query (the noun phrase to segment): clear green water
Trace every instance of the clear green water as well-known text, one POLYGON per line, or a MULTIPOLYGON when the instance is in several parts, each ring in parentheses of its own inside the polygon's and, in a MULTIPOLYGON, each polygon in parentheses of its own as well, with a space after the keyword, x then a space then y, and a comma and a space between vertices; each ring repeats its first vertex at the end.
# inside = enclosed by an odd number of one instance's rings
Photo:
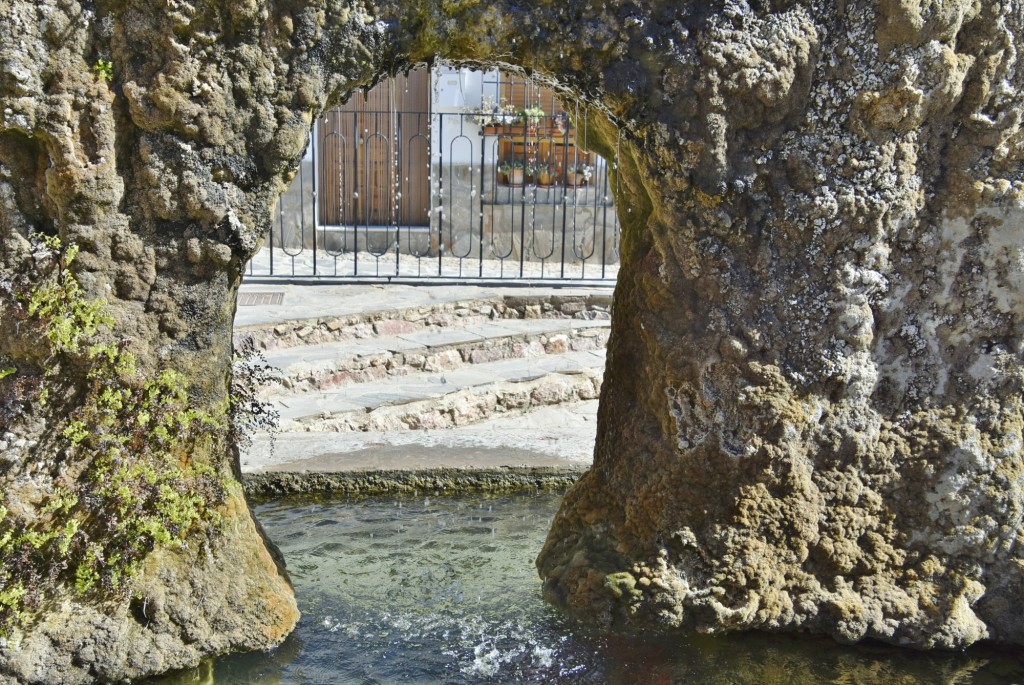
POLYGON ((715 637, 688 635, 633 637, 595 632, 565 617, 543 602, 534 562, 561 497, 542 493, 529 495, 317 501, 285 500, 257 507, 256 514, 286 556, 304 615, 295 634, 274 652, 229 657, 161 683, 217 685, 346 685, 511 683, 643 685, 647 684, 816 685, 821 683, 907 685, 1024 683, 1024 658, 1015 652, 980 649, 958 654, 928 654, 879 646, 844 647, 825 639, 802 636, 747 636, 715 637))

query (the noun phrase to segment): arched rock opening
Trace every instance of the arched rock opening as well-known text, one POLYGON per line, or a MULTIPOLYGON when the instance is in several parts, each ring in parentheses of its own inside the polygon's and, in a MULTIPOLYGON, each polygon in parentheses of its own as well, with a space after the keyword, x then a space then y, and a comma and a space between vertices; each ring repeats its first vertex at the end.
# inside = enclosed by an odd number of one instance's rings
MULTIPOLYGON (((710 3, 476 2, 197 1, 17 2, 1 28, 0 265, 5 276, 26 258, 30 230, 53 232, 83 248, 75 270, 86 292, 109 299, 117 337, 126 338, 144 370, 171 363, 189 380, 196 403, 215 408, 227 395, 233 306, 243 264, 256 248, 273 204, 302 152, 311 122, 327 105, 384 75, 436 57, 477 64, 509 64, 548 75, 605 113, 604 133, 622 129, 617 205, 623 209, 622 260, 594 468, 569 495, 538 562, 549 598, 604 620, 727 629, 817 630, 848 641, 869 637, 918 646, 962 647, 984 637, 1019 644, 1024 626, 1015 610, 1024 592, 1024 562, 1016 542, 1022 514, 1021 269, 1016 233, 1022 202, 1020 3, 853 1, 837 5, 809 0, 710 3)), ((0 653, 0 670, 24 682, 114 680, 184 666, 214 652, 265 647, 280 640, 297 618, 289 587, 265 548, 237 490, 228 489, 224 532, 207 557, 197 548, 151 554, 135 591, 147 608, 142 622, 126 600, 100 604, 71 596, 0 653)), ((28 446, 41 425, 28 420, 4 427, 5 491, 30 497, 59 470, 59 456, 28 446)), ((228 474, 234 469, 232 448, 220 440, 195 457, 228 474)), ((2 350, 16 366, 25 348, 10 343, 2 350)))

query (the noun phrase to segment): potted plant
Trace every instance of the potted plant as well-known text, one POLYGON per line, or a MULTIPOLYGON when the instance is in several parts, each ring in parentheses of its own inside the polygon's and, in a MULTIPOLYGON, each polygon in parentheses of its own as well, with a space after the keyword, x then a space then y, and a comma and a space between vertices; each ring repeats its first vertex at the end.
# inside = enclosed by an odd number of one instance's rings
POLYGON ((526 124, 530 133, 535 134, 542 119, 545 115, 545 111, 538 104, 523 109, 520 113, 522 119, 526 124))
POLYGON ((593 172, 593 167, 585 164, 570 165, 566 170, 566 184, 570 186, 582 186, 588 184, 593 172))
POLYGON ((505 161, 499 167, 499 180, 512 186, 518 186, 524 184, 525 168, 523 161, 505 161))
POLYGON ((537 169, 537 173, 536 177, 538 185, 543 186, 550 186, 555 184, 555 170, 552 164, 541 164, 537 169))

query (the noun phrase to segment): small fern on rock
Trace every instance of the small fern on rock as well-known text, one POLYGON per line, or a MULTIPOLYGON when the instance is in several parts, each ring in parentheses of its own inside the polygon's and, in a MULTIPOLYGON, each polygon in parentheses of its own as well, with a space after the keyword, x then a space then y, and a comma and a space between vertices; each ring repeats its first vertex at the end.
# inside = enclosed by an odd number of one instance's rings
POLYGON ((0 361, 0 425, 7 427, 26 414, 47 416, 47 437, 32 460, 48 466, 33 476, 39 485, 32 490, 5 491, 0 498, 0 636, 7 637, 31 618, 45 603, 67 592, 103 599, 127 595, 146 555, 155 549, 182 547, 197 541, 207 545, 218 532, 219 506, 226 500, 227 477, 194 456, 207 454, 232 434, 226 406, 212 411, 193 407, 185 377, 170 368, 150 374, 140 372, 126 342, 111 337, 112 320, 103 301, 86 299, 70 267, 78 250, 61 244, 57 238, 34 237, 34 273, 0 290, 0 307, 30 331, 40 331, 41 349, 21 370, 16 354, 0 361))

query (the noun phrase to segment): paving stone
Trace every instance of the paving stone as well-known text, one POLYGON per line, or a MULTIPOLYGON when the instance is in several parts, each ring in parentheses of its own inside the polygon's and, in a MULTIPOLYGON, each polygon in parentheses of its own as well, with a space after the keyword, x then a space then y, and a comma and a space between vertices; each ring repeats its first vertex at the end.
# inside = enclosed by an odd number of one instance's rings
POLYGON ((569 351, 569 337, 564 334, 559 334, 550 337, 544 344, 544 349, 547 354, 562 354, 569 351))
POLYGON ((429 329, 396 336, 401 340, 429 347, 439 347, 483 340, 483 336, 473 330, 458 328, 445 328, 441 329, 429 329))
POLYGON ((373 325, 374 332, 378 335, 385 336, 392 336, 412 332, 417 330, 421 327, 415 323, 409 321, 398 319, 377 321, 373 325))
POLYGON ((587 295, 570 295, 552 294, 549 301, 555 306, 564 310, 565 304, 581 304, 586 305, 587 295))

